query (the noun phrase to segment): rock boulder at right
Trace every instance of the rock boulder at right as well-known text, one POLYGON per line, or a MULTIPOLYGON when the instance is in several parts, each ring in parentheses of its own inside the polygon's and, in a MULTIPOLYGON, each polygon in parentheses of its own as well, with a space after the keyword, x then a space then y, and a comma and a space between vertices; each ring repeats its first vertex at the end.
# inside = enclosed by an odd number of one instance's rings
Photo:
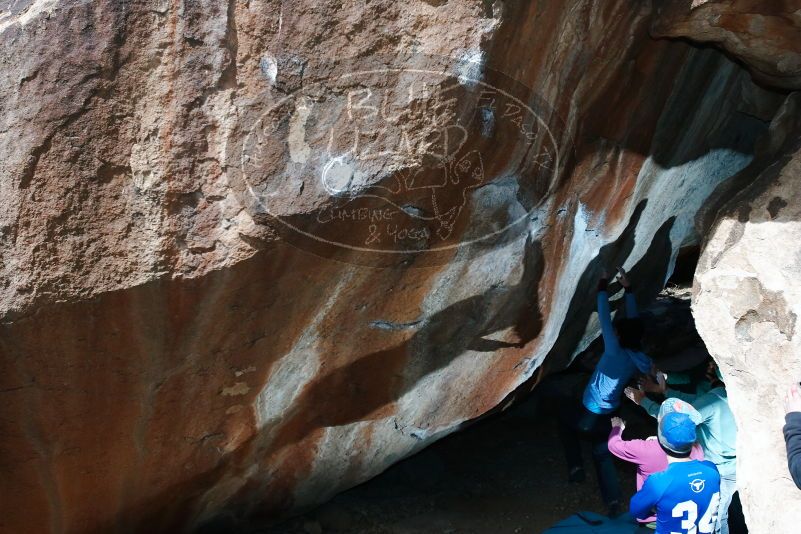
POLYGON ((723 374, 738 427, 738 483, 747 523, 751 532, 799 532, 798 522, 801 517, 801 493, 791 480, 787 465, 782 429, 784 422, 783 399, 790 385, 801 380, 801 199, 801 120, 799 116, 800 94, 788 98, 771 126, 771 138, 765 149, 777 153, 773 163, 757 171, 746 169, 738 180, 753 181, 721 208, 710 232, 695 275, 693 306, 697 327, 723 374))

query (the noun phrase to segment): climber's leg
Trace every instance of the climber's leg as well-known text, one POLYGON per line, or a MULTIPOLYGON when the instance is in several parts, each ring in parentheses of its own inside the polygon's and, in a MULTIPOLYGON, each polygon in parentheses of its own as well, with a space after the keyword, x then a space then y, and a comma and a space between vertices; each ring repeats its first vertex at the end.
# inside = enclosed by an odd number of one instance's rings
POLYGON ((585 477, 581 449, 581 437, 576 427, 576 419, 578 411, 575 407, 568 404, 564 404, 560 407, 558 420, 559 433, 568 466, 568 476, 570 482, 579 482, 583 481, 585 477))
POLYGON ((731 504, 733 496, 737 489, 736 475, 721 476, 720 491, 720 505, 718 515, 718 521, 715 534, 729 534, 728 515, 729 508, 731 504))
POLYGON ((612 454, 608 451, 607 440, 611 427, 608 416, 602 416, 597 422, 593 432, 592 447, 593 460, 596 471, 603 500, 610 510, 610 515, 618 515, 620 508, 621 492, 617 472, 612 454))

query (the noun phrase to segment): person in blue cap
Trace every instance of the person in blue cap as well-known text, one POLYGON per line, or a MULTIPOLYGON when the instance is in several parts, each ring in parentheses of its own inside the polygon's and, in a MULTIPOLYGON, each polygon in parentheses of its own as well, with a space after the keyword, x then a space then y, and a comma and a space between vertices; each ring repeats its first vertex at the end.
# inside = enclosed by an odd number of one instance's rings
POLYGON ((696 425, 692 413, 674 410, 678 407, 669 404, 661 409, 657 438, 660 445, 668 457, 668 466, 666 470, 650 476, 639 491, 631 499, 630 512, 633 517, 640 519, 648 517, 655 511, 656 521, 656 534, 679 534, 711 533, 715 528, 720 496, 720 476, 714 463, 704 460, 694 460, 689 457, 696 439, 696 425))
POLYGON ((721 477, 721 486, 717 525, 714 530, 715 534, 729 534, 728 512, 734 494, 737 490, 736 473, 736 448, 737 426, 728 402, 726 389, 721 372, 712 361, 706 373, 711 383, 711 390, 699 395, 685 393, 668 388, 665 382, 663 374, 658 374, 656 382, 647 377, 643 382, 642 389, 627 388, 625 393, 631 400, 645 409, 650 416, 657 417, 660 405, 645 396, 645 392, 660 393, 669 398, 677 398, 690 403, 701 415, 703 419, 698 428, 698 440, 704 451, 705 459, 712 461, 716 466, 721 477))
MULTIPOLYGON (((622 440, 622 433, 626 423, 619 418, 613 418, 612 424, 613 428, 608 440, 610 452, 619 458, 637 465, 637 491, 641 489, 644 483, 652 474, 664 471, 668 465, 668 458, 656 436, 646 439, 622 440)), ((674 398, 666 400, 661 406, 658 418, 659 422, 667 413, 678 412, 686 413, 696 425, 700 424, 702 417, 689 403, 674 398)), ((697 441, 693 446, 690 456, 691 459, 704 460, 703 452, 697 441)), ((639 518, 638 523, 648 526, 654 525, 656 518, 652 515, 647 518, 639 518)))

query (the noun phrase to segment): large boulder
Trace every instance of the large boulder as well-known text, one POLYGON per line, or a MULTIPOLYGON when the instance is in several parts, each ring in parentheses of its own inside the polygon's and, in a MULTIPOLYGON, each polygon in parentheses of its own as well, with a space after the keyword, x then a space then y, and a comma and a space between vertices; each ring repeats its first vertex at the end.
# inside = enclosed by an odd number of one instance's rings
POLYGON ((141 1, 36 0, 15 2, 0 15, 0 312, 0 525, 7 531, 173 530, 195 526, 219 515, 276 517, 357 484, 498 405, 515 389, 564 364, 596 335, 591 288, 604 266, 628 266, 645 300, 667 280, 680 248, 700 242, 692 221, 711 194, 746 166, 782 99, 753 83, 747 71, 718 51, 649 37, 653 14, 648 5, 619 0, 597 2, 373 1, 141 1))
POLYGON ((738 482, 748 526, 755 532, 792 532, 796 530, 801 506, 801 495, 789 475, 782 432, 784 421, 783 399, 790 385, 801 380, 801 223, 801 101, 795 93, 787 99, 771 128, 771 140, 774 162, 765 168, 744 170, 752 181, 750 186, 739 192, 718 211, 716 223, 709 233, 695 276, 693 310, 698 330, 721 369, 738 426, 737 455, 738 482))

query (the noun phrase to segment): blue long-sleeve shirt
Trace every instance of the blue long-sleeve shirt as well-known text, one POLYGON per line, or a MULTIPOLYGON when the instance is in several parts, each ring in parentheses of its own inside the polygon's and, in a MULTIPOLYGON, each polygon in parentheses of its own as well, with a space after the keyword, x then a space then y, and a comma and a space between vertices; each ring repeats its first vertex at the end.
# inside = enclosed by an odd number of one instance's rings
MULTIPOLYGON (((705 458, 713 462, 717 467, 721 475, 725 477, 730 477, 736 474, 736 447, 737 427, 727 399, 727 394, 724 387, 717 387, 702 395, 689 394, 669 389, 665 392, 666 397, 673 397, 681 399, 691 404, 701 415, 703 419, 698 428, 698 440, 704 451, 705 458)), ((657 418, 660 404, 645 397, 641 404, 651 416, 657 418)))
POLYGON ((656 534, 663 534, 695 532, 712 532, 715 524, 720 488, 720 476, 714 464, 708 461, 692 461, 671 463, 665 471, 652 474, 630 501, 630 512, 633 517, 640 519, 647 517, 656 509, 656 534))
MULTIPOLYGON (((651 370, 652 362, 648 356, 641 352, 625 348, 621 346, 614 330, 607 291, 603 290, 598 292, 597 299, 598 314, 604 343, 604 352, 584 392, 583 403, 587 410, 597 414, 611 413, 620 405, 622 393, 628 383, 637 370, 646 373, 651 370)), ((638 315, 635 298, 632 294, 626 292, 625 299, 626 317, 635 319, 638 315)))

